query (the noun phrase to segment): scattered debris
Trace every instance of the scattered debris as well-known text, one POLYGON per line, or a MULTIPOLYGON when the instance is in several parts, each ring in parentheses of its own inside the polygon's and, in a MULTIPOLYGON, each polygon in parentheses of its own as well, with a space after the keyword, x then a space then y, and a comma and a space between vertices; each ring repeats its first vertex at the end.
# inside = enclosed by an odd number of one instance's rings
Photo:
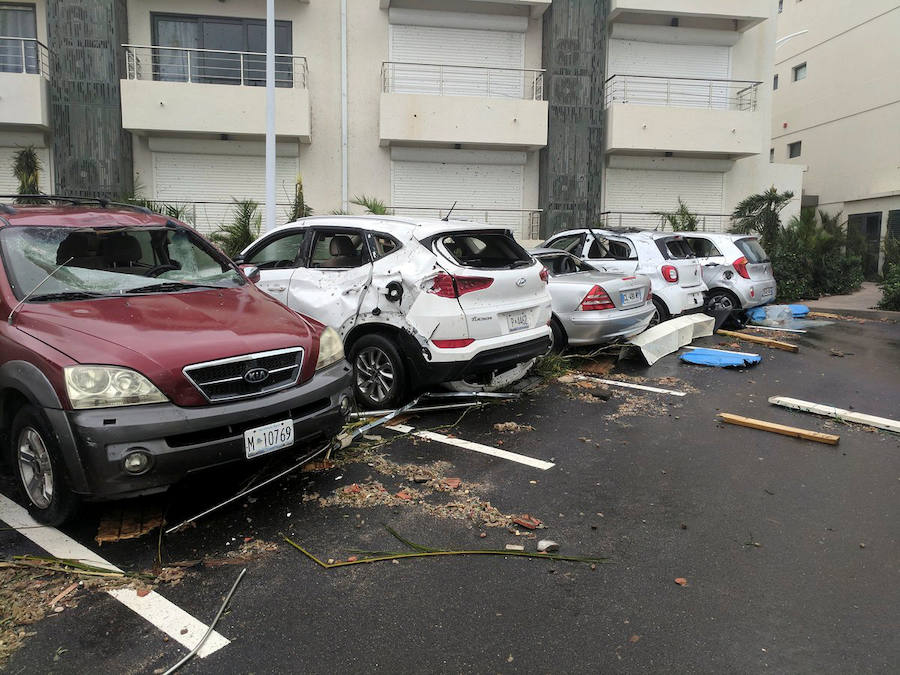
POLYGON ((744 368, 758 364, 761 360, 760 355, 745 355, 721 350, 700 348, 692 350, 679 356, 681 361, 698 365, 734 368, 744 368))
POLYGON ((328 569, 350 565, 371 563, 390 560, 397 563, 400 559, 457 555, 491 555, 509 557, 523 557, 562 561, 579 562, 588 564, 609 563, 609 558, 581 556, 571 556, 554 553, 542 553, 519 550, 508 550, 509 546, 516 546, 507 544, 507 549, 480 549, 464 550, 432 548, 416 544, 402 537, 390 527, 385 526, 387 531, 411 550, 399 552, 393 551, 360 551, 361 557, 354 561, 342 561, 334 562, 330 558, 328 562, 322 561, 286 536, 282 535, 285 541, 322 567, 328 569))
POLYGON ((559 545, 557 542, 550 540, 540 540, 537 544, 537 550, 540 552, 554 552, 559 551, 559 545))
POLYGON ((682 397, 686 395, 684 392, 676 391, 627 382, 619 380, 615 380, 596 378, 577 374, 562 377, 557 379, 561 383, 589 382, 598 385, 606 385, 646 391, 682 397))
POLYGON ((900 421, 852 411, 782 396, 775 396, 768 399, 769 403, 797 410, 834 418, 843 422, 850 422, 894 432, 900 434, 900 421))
POLYGON ((510 544, 506 544, 505 546, 505 550, 512 551, 524 551, 524 546, 522 545, 510 544))
POLYGON ((715 318, 701 314, 694 314, 674 318, 663 322, 647 330, 630 340, 630 344, 638 348, 648 365, 652 365, 661 358, 676 351, 681 347, 691 343, 694 339, 712 335, 715 325, 715 318))
POLYGON ((151 502, 143 501, 136 504, 127 504, 123 506, 109 506, 101 518, 95 540, 99 544, 121 541, 140 537, 163 525, 162 503, 155 501, 151 502))
POLYGON ((519 424, 515 422, 509 421, 507 422, 497 423, 492 426, 496 431, 517 433, 525 431, 535 431, 534 427, 530 425, 519 424))
POLYGON ((529 514, 524 514, 512 519, 512 522, 520 526, 530 530, 533 530, 541 527, 542 523, 539 519, 535 518, 529 514))
POLYGON ((774 423, 727 413, 719 413, 718 416, 727 423, 762 430, 806 440, 809 440, 832 445, 838 444, 840 437, 836 435, 822 433, 774 423))
POLYGON ((685 587, 683 586, 687 586, 688 582, 686 578, 680 577, 679 578, 675 578, 674 582, 680 586, 685 587))
POLYGON ((720 330, 716 333, 738 339, 763 345, 795 353, 799 352, 799 347, 793 344, 782 342, 759 336, 743 333, 725 330, 720 330))
POLYGON ((442 482, 447 488, 453 490, 458 489, 461 485, 461 479, 457 478, 445 478, 442 482))
POLYGON ((317 472, 327 470, 335 467, 335 464, 329 460, 315 460, 307 463, 301 468, 301 472, 317 472))

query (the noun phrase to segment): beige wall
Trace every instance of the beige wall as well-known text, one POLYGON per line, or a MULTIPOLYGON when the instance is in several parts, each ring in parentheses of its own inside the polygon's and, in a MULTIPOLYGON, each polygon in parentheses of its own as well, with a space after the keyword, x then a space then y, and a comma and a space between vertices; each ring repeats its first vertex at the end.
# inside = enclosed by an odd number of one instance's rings
POLYGON ((39 128, 46 131, 50 125, 49 110, 49 101, 47 81, 43 76, 36 74, 10 73, 0 73, 0 128, 21 127, 39 128))
POLYGON ((892 208, 900 208, 900 36, 900 5, 894 0, 831 0, 826 4, 785 0, 783 13, 778 16, 778 33, 784 36, 806 29, 808 33, 789 39, 776 50, 775 72, 779 74, 779 89, 775 92, 772 122, 772 143, 776 160, 805 167, 804 188, 805 194, 818 196, 820 205, 831 211, 843 210, 845 203, 895 194, 892 208), (792 82, 792 67, 807 62, 807 78, 792 82), (801 140, 801 157, 787 158, 787 144, 801 140))

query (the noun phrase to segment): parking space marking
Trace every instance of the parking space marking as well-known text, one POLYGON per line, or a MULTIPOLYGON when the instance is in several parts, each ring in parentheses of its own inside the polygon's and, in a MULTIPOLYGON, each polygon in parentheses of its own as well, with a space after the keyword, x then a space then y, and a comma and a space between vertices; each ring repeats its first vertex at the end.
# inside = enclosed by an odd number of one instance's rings
POLYGON ((600 383, 608 385, 636 389, 682 397, 686 395, 685 393, 671 390, 636 384, 622 381, 597 378, 579 375, 575 375, 575 379, 582 381, 600 383))
POLYGON ((548 470, 556 465, 553 463, 474 442, 452 437, 429 431, 417 431, 412 427, 401 424, 395 424, 384 427, 401 433, 410 434, 425 439, 442 443, 453 446, 462 448, 508 460, 543 470, 548 470))
MULTIPOLYGON (((195 647, 207 631, 209 627, 154 591, 140 598, 135 589, 122 588, 105 591, 111 596, 136 613, 189 650, 195 647)), ((31 518, 26 509, 0 494, 0 519, 55 558, 74 559, 96 567, 118 572, 122 570, 55 528, 44 526, 31 518)), ((230 644, 228 639, 214 631, 196 655, 202 658, 230 644)))

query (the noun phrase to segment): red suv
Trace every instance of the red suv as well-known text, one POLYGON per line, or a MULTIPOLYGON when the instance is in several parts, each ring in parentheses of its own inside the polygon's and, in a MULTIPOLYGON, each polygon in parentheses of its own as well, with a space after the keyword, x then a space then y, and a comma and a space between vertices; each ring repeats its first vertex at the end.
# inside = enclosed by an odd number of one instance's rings
POLYGON ((232 462, 249 462, 262 455, 336 434, 350 409, 350 369, 344 358, 341 339, 334 330, 289 309, 251 284, 254 269, 240 269, 189 226, 145 209, 91 200, 52 198, 63 206, 0 204, 0 318, 0 411, 0 436, 33 516, 45 524, 59 524, 72 517, 81 499, 100 500, 161 492, 190 472, 232 462))

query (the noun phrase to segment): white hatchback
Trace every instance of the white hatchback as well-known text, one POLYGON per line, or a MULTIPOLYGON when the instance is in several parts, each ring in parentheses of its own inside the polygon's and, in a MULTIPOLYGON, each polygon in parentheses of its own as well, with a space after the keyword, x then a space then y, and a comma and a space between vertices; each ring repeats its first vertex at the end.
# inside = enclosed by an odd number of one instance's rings
POLYGON ((302 219, 268 232, 239 255, 235 261, 260 268, 259 287, 291 308, 335 328, 344 340, 345 350, 354 369, 354 389, 359 404, 370 409, 395 406, 413 391, 437 383, 456 382, 457 388, 499 385, 522 377, 535 359, 550 348, 551 299, 547 289, 548 273, 504 229, 465 222, 377 216, 323 216, 302 219))
POLYGON ((707 287, 703 279, 700 265, 680 233, 645 231, 632 231, 620 232, 593 228, 559 232, 548 239, 542 246, 565 250, 579 256, 599 270, 624 275, 642 274, 650 278, 655 312, 651 325, 678 315, 703 310, 707 287))

